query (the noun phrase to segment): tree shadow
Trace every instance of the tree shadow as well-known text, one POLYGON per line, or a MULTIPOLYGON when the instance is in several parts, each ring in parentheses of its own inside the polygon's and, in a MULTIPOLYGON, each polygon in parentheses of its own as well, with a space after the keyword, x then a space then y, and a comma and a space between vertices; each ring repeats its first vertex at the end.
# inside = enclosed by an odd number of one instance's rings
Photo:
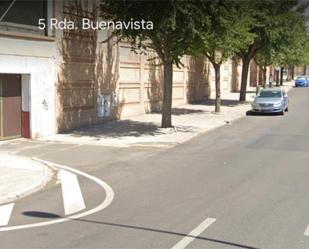
MULTIPOLYGON (((235 247, 249 249, 257 249, 259 248, 255 247, 238 243, 216 239, 200 236, 193 236, 183 232, 170 231, 166 230, 148 227, 132 225, 125 224, 121 224, 109 222, 105 222, 96 220, 84 219, 81 218, 77 219, 71 219, 71 221, 82 222, 90 223, 99 225, 115 227, 126 229, 137 230, 156 233, 161 233, 159 234, 178 236, 182 238, 185 237, 189 237, 193 238, 197 240, 206 241, 212 242, 235 247)), ((42 218, 66 218, 60 216, 56 214, 42 212, 30 211, 28 212, 21 213, 26 216, 28 216, 42 218)), ((65 217, 68 219, 70 218, 65 217)))
POLYGON ((68 134, 74 137, 81 137, 86 136, 96 138, 98 139, 96 140, 112 138, 131 137, 153 136, 169 134, 173 132, 177 132, 188 133, 194 132, 195 128, 191 126, 177 126, 170 129, 171 130, 162 129, 159 124, 147 122, 143 122, 128 120, 120 120, 116 121, 110 121, 99 124, 87 126, 80 128, 76 129, 66 133, 65 132, 61 134, 68 134))
MULTIPOLYGON (((172 115, 177 116, 185 115, 196 114, 200 114, 211 113, 211 111, 209 111, 198 109, 182 108, 172 108, 172 115)), ((159 111, 155 111, 151 113, 162 114, 159 111)), ((197 103, 196 101, 195 103, 197 103)))
MULTIPOLYGON (((246 103, 250 103, 248 102, 241 102, 238 100, 225 99, 221 99, 221 106, 232 107, 233 107, 246 103)), ((194 104, 210 106, 214 106, 215 104, 215 99, 208 99, 198 102, 192 104, 194 104)))
POLYGON ((172 115, 178 116, 182 115, 195 114, 201 114, 210 113, 210 111, 207 111, 196 109, 179 108, 173 108, 172 111, 172 115))
POLYGON ((118 121, 111 121, 100 124, 85 127, 74 130, 70 133, 72 136, 77 137, 88 136, 98 138, 110 138, 131 137, 139 137, 149 135, 153 136, 163 134, 165 133, 160 129, 159 125, 152 123, 140 122, 129 120, 120 120, 118 121))

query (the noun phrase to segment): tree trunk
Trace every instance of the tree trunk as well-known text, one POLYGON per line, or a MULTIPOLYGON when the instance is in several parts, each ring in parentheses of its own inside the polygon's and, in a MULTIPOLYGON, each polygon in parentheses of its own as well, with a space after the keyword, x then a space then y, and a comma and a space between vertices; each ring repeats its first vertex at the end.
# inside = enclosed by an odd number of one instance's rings
POLYGON ((283 86, 283 73, 284 67, 280 67, 280 86, 283 86))
POLYGON ((263 86, 263 81, 264 83, 263 78, 263 69, 259 64, 258 66, 258 86, 263 86))
POLYGON ((276 87, 280 86, 279 85, 279 69, 278 71, 276 67, 275 73, 276 83, 276 87))
POLYGON ((249 67, 250 62, 250 58, 248 56, 244 56, 242 59, 242 64, 243 62, 242 68, 241 85, 239 101, 246 101, 247 82, 249 67))
POLYGON ((173 66, 172 62, 165 62, 164 65, 164 82, 163 97, 162 116, 161 127, 164 128, 172 127, 172 100, 173 80, 173 66))
POLYGON ((291 68, 291 80, 293 80, 295 76, 294 67, 293 65, 291 68))
POLYGON ((263 88, 267 87, 266 86, 267 72, 267 67, 263 67, 263 88))
POLYGON ((220 73, 220 64, 213 64, 213 65, 215 72, 215 88, 216 92, 215 105, 215 112, 218 113, 221 111, 221 90, 220 73))
POLYGON ((292 70, 291 66, 288 66, 287 79, 289 82, 292 78, 291 73, 292 75, 292 70))

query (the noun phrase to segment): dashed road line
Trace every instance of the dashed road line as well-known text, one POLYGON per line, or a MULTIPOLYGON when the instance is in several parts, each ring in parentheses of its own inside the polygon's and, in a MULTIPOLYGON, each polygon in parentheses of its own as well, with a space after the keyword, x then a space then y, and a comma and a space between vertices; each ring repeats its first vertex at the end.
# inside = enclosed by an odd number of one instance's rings
POLYGON ((14 203, 10 203, 8 204, 7 204, 0 206, 0 226, 4 226, 8 225, 14 206, 14 203))
POLYGON ((86 208, 82 193, 80 187, 77 176, 65 170, 60 170, 59 173, 61 183, 63 202, 64 207, 65 215, 69 215, 80 211, 86 208))
POLYGON ((91 180, 95 182, 105 190, 106 195, 104 201, 96 207, 78 214, 68 216, 63 218, 59 218, 49 221, 34 223, 22 225, 8 226, 4 227, 0 227, 0 232, 16 230, 33 228, 37 227, 41 227, 65 222, 82 218, 89 215, 99 212, 108 207, 112 202, 114 198, 114 192, 112 188, 106 183, 100 179, 94 176, 90 175, 86 173, 70 167, 54 163, 49 161, 43 160, 36 158, 32 158, 35 160, 57 168, 71 172, 75 174, 80 175, 91 180))
POLYGON ((217 220, 214 218, 208 218, 205 220, 200 224, 186 236, 174 246, 173 245, 172 249, 183 249, 187 246, 197 237, 204 231, 212 224, 217 220))
POLYGON ((304 234, 305 236, 309 236, 309 225, 308 225, 305 230, 304 234))

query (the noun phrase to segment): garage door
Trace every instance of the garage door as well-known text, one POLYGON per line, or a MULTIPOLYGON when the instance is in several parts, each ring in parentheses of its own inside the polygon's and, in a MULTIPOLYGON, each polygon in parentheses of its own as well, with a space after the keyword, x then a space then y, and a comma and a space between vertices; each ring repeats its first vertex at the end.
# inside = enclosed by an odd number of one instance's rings
POLYGON ((10 138, 17 137, 21 136, 21 116, 22 118, 21 111, 21 76, 16 74, 0 74, 0 138, 10 138))

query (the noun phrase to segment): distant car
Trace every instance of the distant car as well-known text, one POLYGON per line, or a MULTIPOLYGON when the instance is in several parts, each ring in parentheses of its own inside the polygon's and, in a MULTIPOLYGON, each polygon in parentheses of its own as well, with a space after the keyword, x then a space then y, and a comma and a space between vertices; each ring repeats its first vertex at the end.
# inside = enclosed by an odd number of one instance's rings
POLYGON ((295 81, 295 87, 308 87, 309 85, 309 76, 307 75, 300 75, 302 76, 298 76, 295 81))
POLYGON ((255 98, 252 104, 252 111, 256 113, 279 113, 284 116, 284 112, 289 110, 288 109, 289 99, 287 94, 286 91, 280 88, 270 88, 266 89, 262 89, 259 93, 255 98))

